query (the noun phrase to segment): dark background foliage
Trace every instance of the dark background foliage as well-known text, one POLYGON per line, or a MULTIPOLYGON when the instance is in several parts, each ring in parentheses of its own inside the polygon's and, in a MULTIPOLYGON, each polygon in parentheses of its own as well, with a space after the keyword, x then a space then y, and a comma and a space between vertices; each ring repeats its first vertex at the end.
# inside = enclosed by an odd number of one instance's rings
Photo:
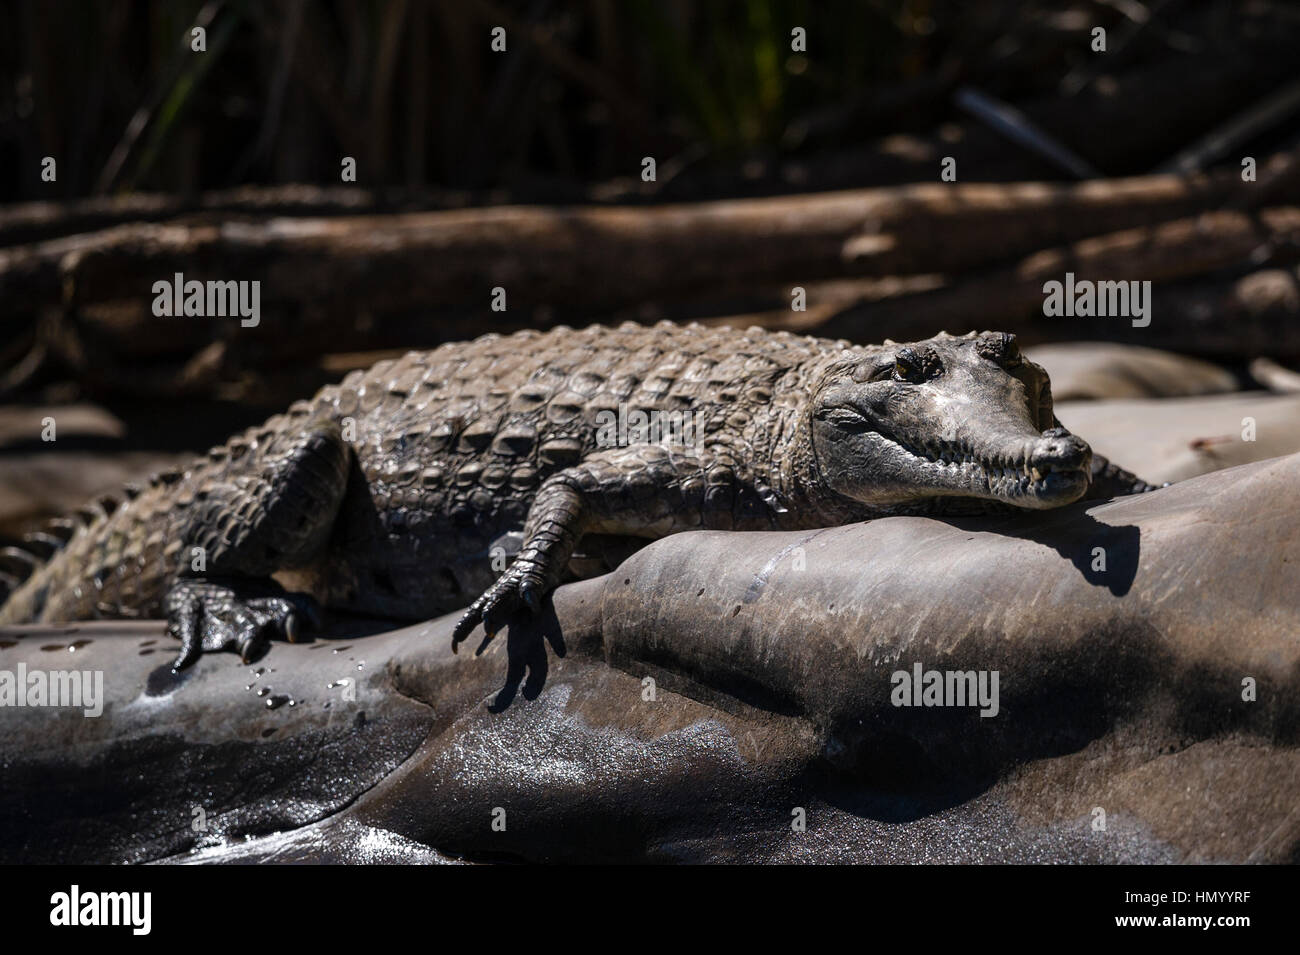
MULTIPOLYGON (((7 0, 0 44, 0 200, 44 199, 143 190, 187 193, 247 183, 338 182, 340 156, 355 156, 361 185, 506 192, 512 200, 591 198, 590 184, 636 176, 642 156, 656 156, 662 170, 654 192, 691 196, 876 184, 916 177, 909 155, 931 158, 920 145, 897 139, 891 166, 878 140, 925 133, 962 115, 952 104, 952 91, 967 84, 1024 106, 1051 132, 1110 175, 1144 173, 1220 119, 1240 109, 1293 67, 1300 14, 1291 4, 1252 2, 1002 2, 946 0, 870 0, 866 2, 625 0, 457 0, 451 3, 416 0, 115 0, 7 0), (1097 99, 1139 100, 1149 122, 1168 130, 1118 150, 1130 134, 1093 125, 1097 99), (858 173, 818 169, 786 183, 767 165, 782 158, 836 156, 858 173), (1219 72, 1190 124, 1177 98, 1219 72), (1112 31, 1103 74, 1087 43, 1097 24, 1112 31), (58 183, 42 183, 37 172, 44 155, 59 159, 58 183), (488 49, 493 26, 507 28, 509 56, 488 49), (206 24, 207 53, 190 52, 189 28, 206 24), (790 52, 790 30, 806 28, 810 54, 790 52)), ((1001 157, 963 170, 964 179, 1015 179, 1028 170, 1001 157)), ((647 189, 614 185, 594 197, 628 198, 647 189)), ((1061 171, 1047 165, 1028 168, 1042 178, 1057 178, 1061 171)))

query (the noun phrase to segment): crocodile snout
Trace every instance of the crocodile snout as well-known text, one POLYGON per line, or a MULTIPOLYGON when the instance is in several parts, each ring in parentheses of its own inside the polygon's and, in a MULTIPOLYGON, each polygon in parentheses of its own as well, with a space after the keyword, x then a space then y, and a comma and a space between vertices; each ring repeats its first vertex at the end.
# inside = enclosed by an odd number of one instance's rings
POLYGON ((1090 466, 1092 451, 1086 442, 1062 428, 1054 428, 1044 431, 1030 452, 1030 466, 1041 474, 1045 474, 1055 471, 1070 471, 1085 470, 1090 466))

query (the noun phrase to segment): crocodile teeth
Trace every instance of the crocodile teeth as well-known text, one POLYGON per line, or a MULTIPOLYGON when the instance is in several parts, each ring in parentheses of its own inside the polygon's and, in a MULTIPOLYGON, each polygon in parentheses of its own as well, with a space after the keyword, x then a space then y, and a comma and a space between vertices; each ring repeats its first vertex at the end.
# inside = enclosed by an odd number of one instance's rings
POLYGON ((1039 481, 1043 480, 1044 475, 1036 466, 1031 469, 1031 476, 1034 481, 1039 481))

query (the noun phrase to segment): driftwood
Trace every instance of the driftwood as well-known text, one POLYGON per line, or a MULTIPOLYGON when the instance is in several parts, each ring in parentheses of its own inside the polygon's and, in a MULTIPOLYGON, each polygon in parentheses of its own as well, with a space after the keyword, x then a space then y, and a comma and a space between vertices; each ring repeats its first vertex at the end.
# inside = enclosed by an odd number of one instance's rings
POLYGON ((56 368, 100 392, 211 395, 219 385, 229 399, 266 390, 253 371, 275 368, 274 379, 312 390, 324 380, 316 361, 322 353, 420 347, 523 327, 667 319, 755 324, 860 340, 923 338, 944 327, 958 332, 979 325, 1020 331, 1028 341, 1091 337, 1246 358, 1300 354, 1295 304, 1285 297, 1264 306, 1219 276, 1186 288, 1156 284, 1156 326, 1138 330, 1109 319, 1042 320, 1042 282, 1073 270, 1080 279, 1182 282, 1206 272, 1260 264, 1295 241, 1300 197, 1300 153, 1283 151, 1260 165, 1258 182, 1243 182, 1233 169, 1189 177, 1153 176, 1069 185, 932 183, 834 193, 660 206, 504 206, 375 214, 373 209, 409 209, 415 193, 298 187, 235 190, 185 199, 142 196, 0 210, 0 236, 57 233, 71 226, 117 221, 117 226, 0 249, 0 292, 8 308, 0 321, 0 393, 28 392, 56 368), (232 318, 155 318, 153 285, 178 273, 187 280, 260 281, 261 324, 248 329, 232 318), (807 289, 807 311, 792 311, 791 287, 807 289), (506 289, 508 311, 490 311, 492 289, 506 289))
POLYGON ((914 295, 902 295, 841 309, 812 327, 818 334, 862 340, 924 337, 937 328, 993 327, 1025 334, 1029 340, 1058 340, 1097 337, 1194 352, 1243 357, 1266 353, 1290 355, 1300 353, 1300 335, 1293 281, 1270 282, 1267 277, 1280 275, 1275 269, 1234 281, 1217 279, 1153 287, 1150 326, 1135 328, 1126 318, 1046 317, 1043 312, 1044 284, 1073 272, 1076 281, 1148 281, 1167 284, 1239 265, 1257 256, 1266 257, 1300 239, 1300 207, 1278 207, 1251 214, 1223 211, 1085 239, 1071 245, 1039 251, 1016 264, 914 295))
POLYGON ((159 222, 181 217, 300 216, 333 215, 409 211, 421 208, 454 208, 470 203, 469 194, 445 190, 413 189, 372 190, 353 186, 320 187, 304 184, 268 187, 242 187, 190 196, 142 193, 61 201, 36 201, 0 208, 0 247, 46 241, 58 237, 96 231, 132 222, 159 222))
POLYGON ((1291 394, 1300 393, 1300 373, 1282 366, 1268 358, 1258 358, 1251 362, 1249 370, 1250 375, 1256 382, 1274 392, 1291 394))
MULTIPOLYGON (((1223 174, 1198 178, 1150 177, 1069 185, 930 184, 829 194, 643 208, 585 207, 566 208, 504 207, 380 216, 289 218, 207 224, 136 224, 0 251, 0 291, 11 311, 62 301, 77 305, 116 300, 149 301, 152 282, 182 271, 187 278, 260 280, 263 305, 286 302, 349 311, 487 303, 493 286, 506 287, 511 304, 602 307, 715 293, 764 281, 804 282, 844 276, 963 271, 1026 255, 1039 248, 1124 229, 1148 226, 1228 202, 1248 200, 1253 185, 1223 174)), ((1280 155, 1270 172, 1294 176, 1296 157, 1280 155)))

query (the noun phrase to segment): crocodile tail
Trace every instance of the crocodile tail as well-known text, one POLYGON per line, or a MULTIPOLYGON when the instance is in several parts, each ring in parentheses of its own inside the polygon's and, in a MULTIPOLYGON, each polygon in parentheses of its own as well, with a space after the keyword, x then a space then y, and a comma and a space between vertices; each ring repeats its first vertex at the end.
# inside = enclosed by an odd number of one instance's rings
POLYGON ((1083 499, 1096 500, 1149 492, 1168 485, 1154 485, 1149 483, 1094 452, 1092 462, 1090 486, 1083 499))
POLYGON ((182 475, 181 468, 170 468, 151 474, 146 484, 127 483, 118 494, 104 495, 76 509, 69 515, 51 520, 39 529, 25 535, 18 544, 0 548, 0 623, 28 622, 33 610, 39 610, 39 599, 35 605, 22 608, 10 606, 10 599, 61 552, 68 543, 79 534, 91 532, 111 517, 123 502, 135 499, 148 487, 172 483, 182 475))
POLYGON ((108 518, 117 508, 121 498, 111 495, 106 495, 78 508, 69 515, 49 520, 39 530, 28 533, 17 544, 0 548, 0 609, 17 589, 53 559, 75 535, 83 529, 91 527, 108 518))

